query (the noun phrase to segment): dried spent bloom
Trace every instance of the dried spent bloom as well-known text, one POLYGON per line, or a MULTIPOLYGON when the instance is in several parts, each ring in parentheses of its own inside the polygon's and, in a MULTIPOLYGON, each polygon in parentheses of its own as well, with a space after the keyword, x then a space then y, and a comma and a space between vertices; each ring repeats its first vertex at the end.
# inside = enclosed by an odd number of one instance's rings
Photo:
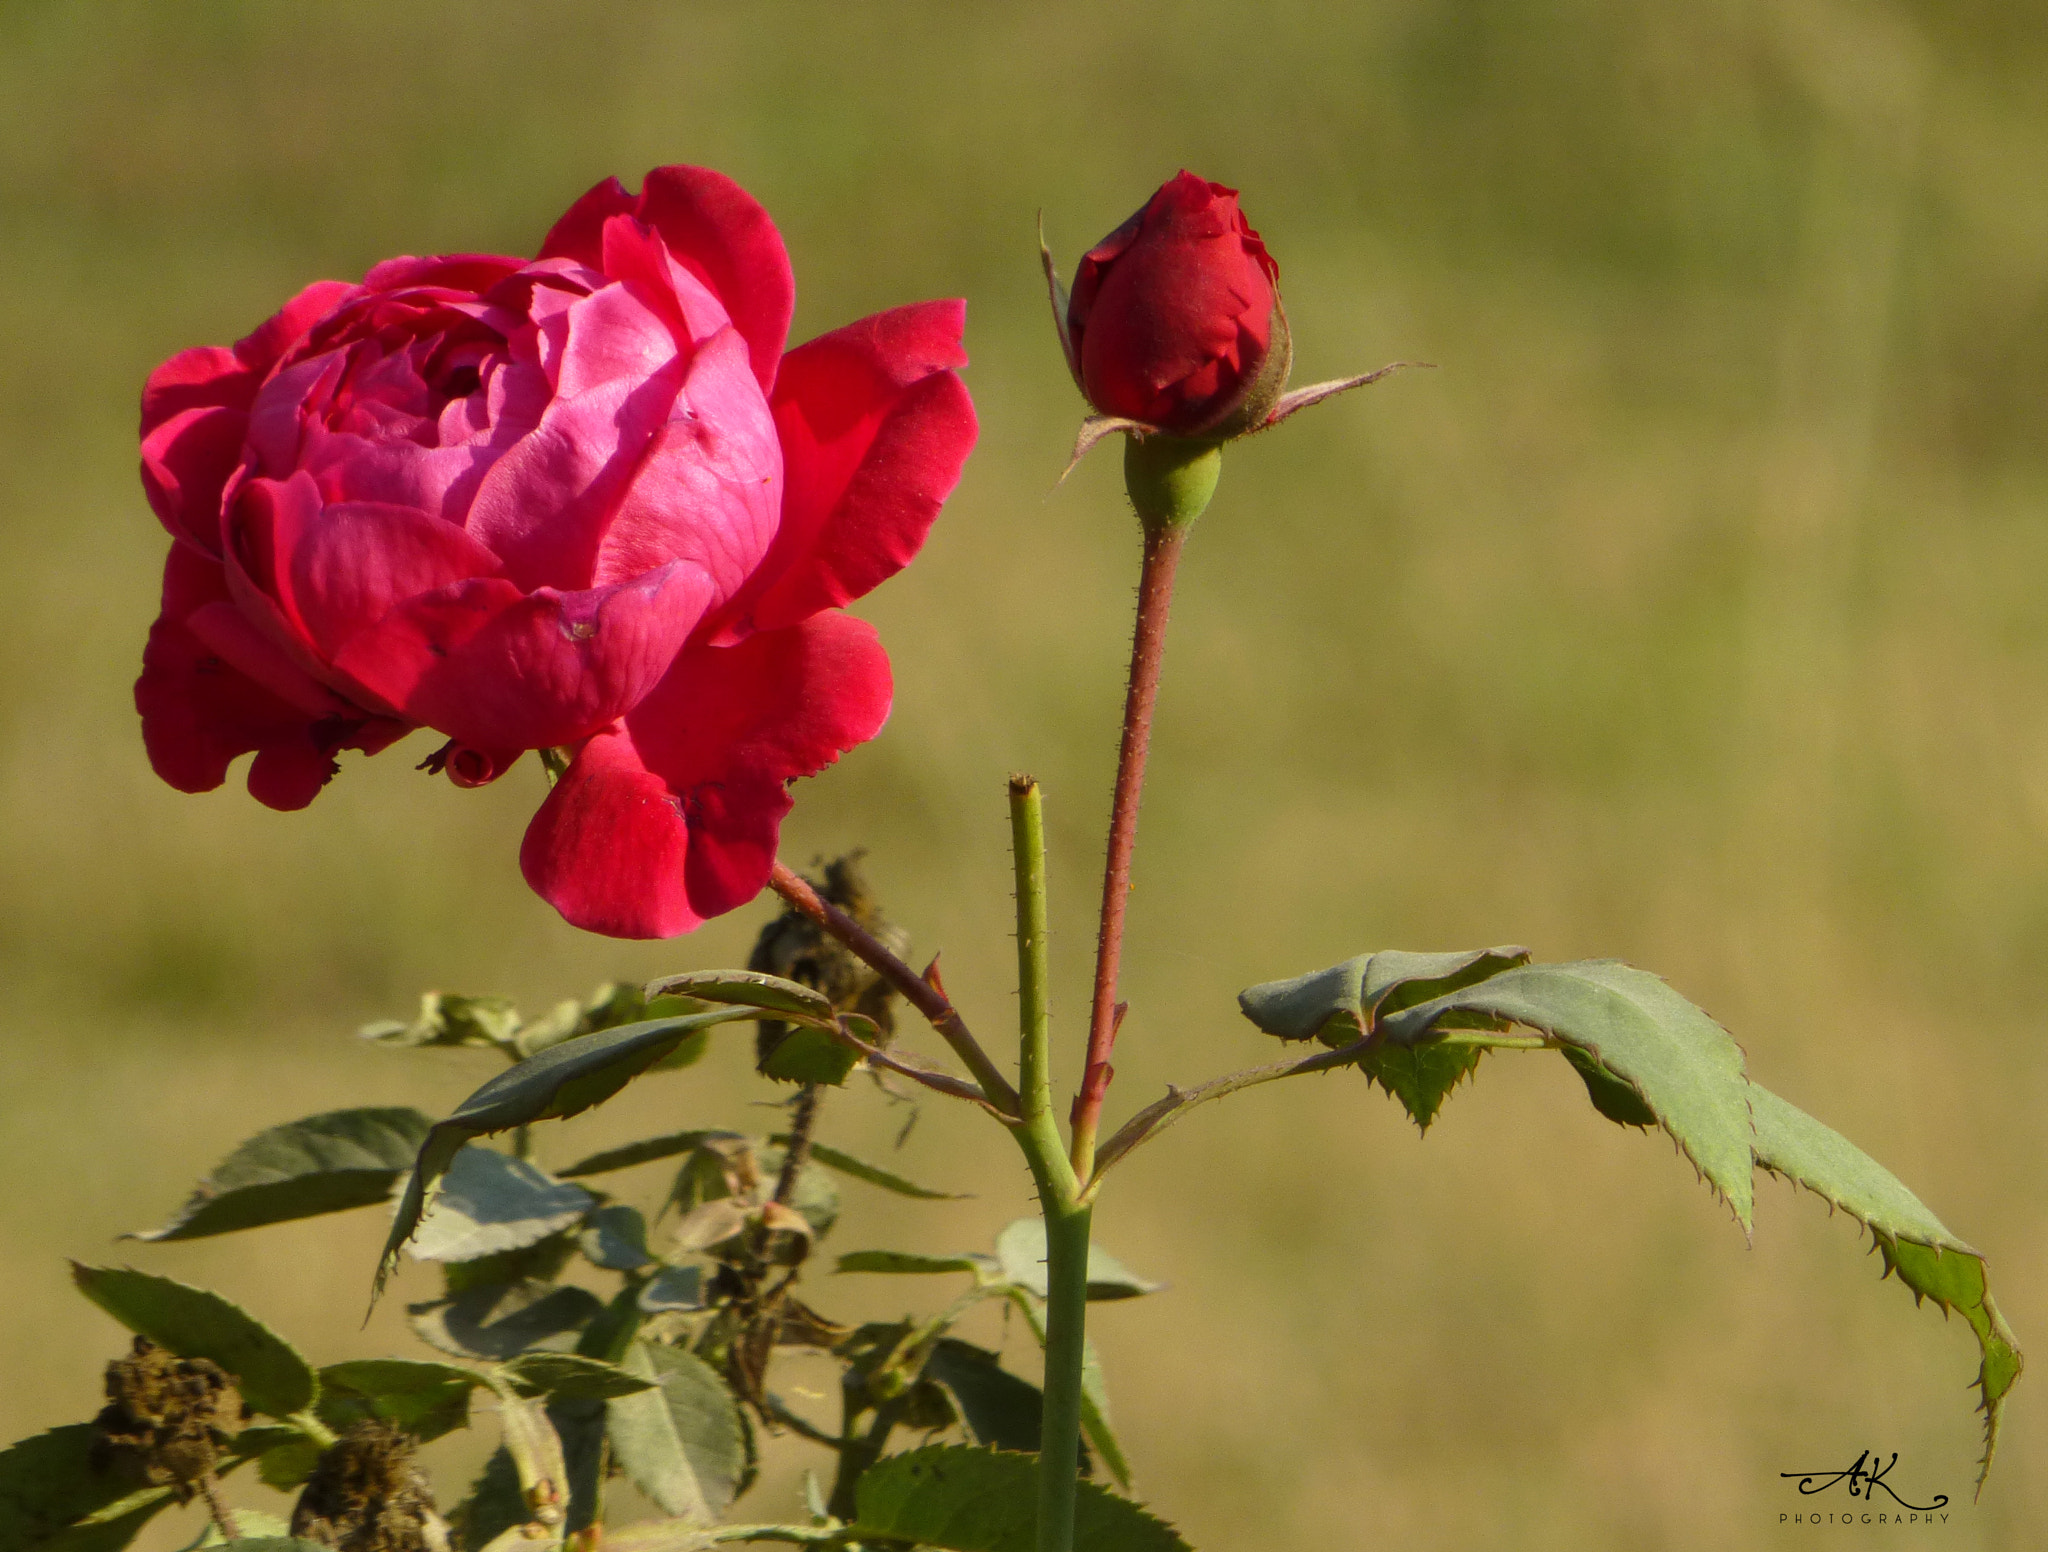
POLYGON ((109 1362, 105 1375, 107 1403, 95 1420, 94 1460, 101 1469, 122 1471, 149 1485, 171 1485, 180 1503, 190 1499, 197 1484, 216 1469, 221 1441, 241 1428, 244 1408, 231 1376, 209 1359, 178 1357, 138 1335, 129 1356, 109 1362))
POLYGON ((351 1426, 322 1456, 304 1486, 290 1521, 291 1536, 345 1552, 449 1552, 448 1528, 438 1515, 430 1486, 415 1464, 416 1442, 409 1434, 384 1421, 364 1421, 351 1426))
MULTIPOLYGON (((839 1011, 856 1013, 872 1020, 885 1038, 894 1034, 895 989, 867 964, 792 907, 762 927, 746 968, 798 982, 824 993, 839 1011)), ((908 935, 885 919, 859 867, 861 852, 853 852, 826 865, 822 884, 814 884, 823 900, 840 908, 901 958, 909 952, 908 935)), ((768 1077, 770 1057, 793 1033, 790 1024, 763 1019, 756 1033, 757 1065, 768 1077)))

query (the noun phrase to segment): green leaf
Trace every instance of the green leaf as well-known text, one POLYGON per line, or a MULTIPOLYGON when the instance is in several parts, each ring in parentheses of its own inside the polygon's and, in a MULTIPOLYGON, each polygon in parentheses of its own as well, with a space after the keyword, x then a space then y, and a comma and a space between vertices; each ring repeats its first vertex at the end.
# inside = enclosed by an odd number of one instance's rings
MULTIPOLYGON (((968 1199, 963 1195, 924 1187, 837 1149, 813 1142, 809 1157, 815 1163, 840 1173, 906 1197, 928 1200, 955 1200, 968 1199)), ((789 1140, 788 1134, 778 1134, 769 1139, 772 1144, 786 1145, 789 1140)))
POLYGON ((121 1471, 98 1469, 93 1462, 96 1430, 92 1424, 74 1424, 22 1439, 0 1453, 0 1547, 12 1552, 39 1552, 85 1520, 95 1523, 72 1535, 83 1537, 75 1545, 97 1552, 114 1552, 171 1500, 169 1487, 142 1487, 121 1471))
POLYGON ((285 1418, 310 1406, 318 1392, 314 1371, 294 1348, 244 1311, 216 1293, 129 1268, 93 1267, 73 1262, 73 1278, 80 1291, 126 1327, 180 1357, 210 1359, 234 1377, 243 1398, 253 1410, 285 1418))
POLYGON ((543 1017, 520 1024, 515 1042, 519 1056, 529 1056, 567 1039, 665 1014, 669 1009, 650 1015, 646 995, 640 986, 629 983, 609 982, 601 984, 586 1001, 565 1000, 543 1017))
MULTIPOLYGON (((1043 1220, 1034 1216, 1015 1220, 1001 1231, 996 1240, 996 1256, 1004 1276, 1011 1282, 1043 1299, 1048 1291, 1046 1238, 1043 1220)), ((1091 1244, 1087 1270, 1087 1298, 1092 1301, 1108 1301, 1135 1297, 1161 1289, 1166 1285, 1134 1275, 1105 1250, 1091 1244)))
POLYGON ((695 1266, 665 1267, 648 1280, 640 1289, 637 1298, 638 1307, 649 1314, 673 1310, 694 1310, 703 1308, 701 1269, 695 1266))
POLYGON ((591 1155, 558 1172, 560 1178, 569 1179, 613 1171, 681 1154, 691 1153, 709 1138, 740 1140, 742 1134, 712 1130, 692 1130, 636 1142, 591 1155))
POLYGON ((834 1270, 839 1273, 932 1274, 966 1271, 981 1281, 1001 1276, 1001 1266, 994 1258, 977 1253, 943 1256, 881 1250, 854 1251, 839 1257, 834 1270))
POLYGON ((711 1524, 735 1498, 747 1469, 746 1441, 738 1404, 711 1367, 680 1348, 634 1341, 623 1366, 658 1388, 608 1403, 608 1428, 617 1461, 637 1488, 666 1513, 701 1524, 711 1524))
POLYGON ((652 1382, 619 1366, 576 1353, 537 1351, 515 1357, 500 1366, 499 1374, 519 1395, 580 1400, 607 1400, 631 1395, 649 1389, 652 1382))
POLYGON ((764 1077, 798 1083, 840 1087, 861 1059, 860 1053, 823 1028, 799 1027, 789 1031, 760 1065, 759 1070, 764 1077))
MULTIPOLYGON (((950 1336, 940 1338, 934 1345, 923 1372, 925 1378, 946 1388, 974 1443, 997 1449, 1036 1453, 1041 1447, 1043 1400, 1039 1386, 1002 1368, 998 1354, 950 1336)), ((1089 1469, 1084 1445, 1078 1463, 1082 1471, 1089 1469)))
MULTIPOLYGON (((258 1545, 281 1540, 290 1542, 288 1522, 280 1517, 257 1510, 241 1507, 233 1510, 239 1543, 243 1545, 258 1545)), ((197 1552, 200 1548, 220 1547, 228 1544, 216 1525, 209 1520, 196 1540, 189 1542, 183 1552, 197 1552)))
POLYGON ((505 1361, 543 1342, 562 1338, 586 1326, 605 1307, 595 1295, 580 1287, 527 1281, 468 1288, 450 1298, 408 1305, 408 1324, 424 1342, 454 1356, 505 1361))
POLYGON ((654 1262, 647 1245, 647 1228, 644 1217, 637 1208, 621 1204, 613 1204, 599 1209, 591 1215, 579 1238, 579 1246, 586 1259, 603 1269, 624 1272, 637 1270, 654 1262))
POLYGON ((280 1491, 290 1491, 301 1487, 315 1470, 325 1449, 318 1440, 303 1434, 265 1450, 257 1459, 258 1475, 264 1484, 280 1491))
POLYGON ((1646 1128, 1657 1125, 1656 1113, 1633 1087, 1579 1047, 1567 1045, 1560 1052, 1582 1079, 1591 1102, 1599 1113, 1618 1124, 1646 1128))
POLYGON ((562 1446, 569 1500, 566 1518, 560 1530, 570 1536, 593 1525, 601 1515, 604 1478, 609 1465, 606 1404, 601 1400, 578 1396, 558 1395, 548 1400, 545 1410, 562 1446))
POLYGON ((1367 1033, 1376 1017, 1476 983, 1529 960, 1529 950, 1518 946, 1502 946, 1483 950, 1435 953, 1386 950, 1359 956, 1325 970, 1249 988, 1238 997, 1242 1011, 1260 1030, 1284 1040, 1320 1039, 1332 1047, 1352 1042, 1367 1033))
POLYGON ((465 1499, 449 1514, 451 1526, 460 1532, 457 1545, 480 1552, 506 1532, 530 1522, 533 1517, 522 1490, 518 1468, 510 1451, 502 1445, 492 1453, 465 1499))
POLYGON ((1751 1219, 1749 1086, 1744 1076, 1742 1052, 1725 1030, 1657 976, 1609 959, 1558 964, 1523 965, 1376 1020, 1376 1028, 1390 1044, 1412 1046, 1427 1040, 1453 1020, 1474 1016, 1529 1027, 1584 1052, 1634 1089, 1748 1231, 1751 1219))
POLYGON ((432 1124, 426 1116, 410 1108, 365 1108, 330 1112, 269 1129, 243 1143, 209 1173, 172 1220, 159 1229, 123 1236, 150 1242, 196 1238, 375 1204, 388 1198, 432 1124))
POLYGON ((422 995, 419 1015, 409 1024, 385 1020, 363 1026, 359 1033, 362 1038, 394 1047, 463 1046, 511 1049, 521 1023, 516 1008, 509 1000, 496 997, 474 997, 430 992, 422 995))
POLYGON ((1846 1139, 1771 1092, 1752 1083, 1750 1093, 1755 1126, 1755 1162, 1812 1191, 1870 1228, 1890 1273, 1895 1271, 1916 1297, 1962 1314, 1979 1341, 1982 1357, 1977 1384, 1985 1417, 1985 1446, 1977 1484, 1980 1490, 1994 1458, 2005 1398, 2021 1372, 2023 1358, 1988 1289, 1988 1268, 1982 1254, 1954 1235, 1895 1177, 1846 1139))
POLYGON ((531 1163, 485 1147, 468 1146, 458 1150, 429 1209, 424 1214, 407 1249, 416 1260, 468 1261, 533 1245, 580 1222, 596 1202, 585 1188, 557 1180, 531 1163))
POLYGON ((172 1501, 168 1488, 151 1488, 36 1545, 35 1552, 118 1552, 132 1542, 156 1515, 172 1501))
POLYGON ((460 1149, 473 1138, 544 1120, 570 1117, 612 1096, 698 1028, 756 1015, 744 1009, 721 1008, 684 1017, 655 1020, 578 1036, 515 1064, 479 1088, 447 1119, 430 1128, 407 1182, 373 1283, 372 1300, 381 1292, 400 1250, 417 1230, 430 1190, 443 1178, 460 1149))
MULTIPOLYGON (((1131 1467, 1112 1426, 1104 1372, 1092 1341, 1084 1336, 1082 1374, 1082 1429, 1086 1439, 1121 1488, 1128 1492, 1133 1484, 1131 1467)), ((1006 1295, 1023 1316, 1042 1350, 1046 1342, 1046 1328, 1041 1304, 1021 1288, 1009 1288, 1006 1295)))
POLYGON ((1426 1131, 1451 1090, 1474 1071, 1483 1053, 1479 1048, 1432 1043, 1411 1047, 1385 1045, 1362 1052, 1355 1065, 1401 1104, 1422 1131, 1426 1131))
MULTIPOLYGON (((1036 1459, 1032 1455, 959 1446, 938 1446, 884 1458, 861 1477, 856 1494, 858 1512, 853 1534, 864 1539, 887 1537, 955 1552, 1034 1552, 1036 1512, 1036 1459)), ((1136 1504, 1085 1481, 1079 1484, 1073 1545, 1075 1552, 1189 1552, 1187 1544, 1171 1527, 1136 1504)))
MULTIPOLYGON (((826 1235, 836 1222, 840 1212, 840 1199, 836 1185, 825 1172, 807 1163, 799 1172, 788 1205, 802 1217, 817 1238, 826 1235)), ((772 1155, 775 1168, 779 1171, 781 1159, 772 1155)))
POLYGON ((824 993, 794 981, 759 972, 740 970, 689 972, 648 982, 645 989, 647 997, 673 996, 690 998, 705 1003, 755 1008, 801 1022, 830 1027, 835 1020, 831 1001, 824 993))
POLYGON ((321 1420, 338 1433, 361 1420, 380 1419, 407 1431, 423 1443, 467 1425, 471 1391, 485 1382, 473 1371, 435 1362, 394 1359, 347 1360, 321 1369, 321 1420))

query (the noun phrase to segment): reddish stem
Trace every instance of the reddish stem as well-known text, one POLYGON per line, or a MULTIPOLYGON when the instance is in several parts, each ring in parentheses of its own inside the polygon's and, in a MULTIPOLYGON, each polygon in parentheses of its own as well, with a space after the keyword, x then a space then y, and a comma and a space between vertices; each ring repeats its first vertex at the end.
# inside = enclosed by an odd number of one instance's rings
POLYGON ((1138 814, 1177 565, 1188 529, 1185 523, 1147 524, 1131 661, 1108 843, 1086 1066, 1072 1112, 1072 1160, 1077 1177, 1089 1178, 1104 1097, 1113 1075, 1110 1060, 1120 1020, 1116 994, 1138 814))
POLYGON ((823 899, 812 885, 777 859, 768 884, 802 915, 814 922, 890 982, 932 1025, 973 1073, 990 1105, 1011 1118, 1021 1113, 1017 1092, 982 1049, 933 976, 923 978, 838 907, 823 899))

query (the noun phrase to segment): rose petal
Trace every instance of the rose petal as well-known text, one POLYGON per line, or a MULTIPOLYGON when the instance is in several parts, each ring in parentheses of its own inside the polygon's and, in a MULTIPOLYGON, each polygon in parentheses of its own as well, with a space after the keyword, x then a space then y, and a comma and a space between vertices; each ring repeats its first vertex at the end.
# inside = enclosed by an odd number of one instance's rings
POLYGON ((313 643, 329 658, 336 656, 357 632, 377 622, 398 602, 475 577, 500 575, 503 569, 495 555, 455 525, 409 507, 363 502, 347 502, 327 505, 304 530, 289 559, 292 596, 313 643))
POLYGON ((526 832, 520 855, 522 873, 532 888, 574 926, 619 938, 665 938, 691 930, 704 919, 690 909, 683 882, 689 835, 679 804, 660 777, 646 770, 624 729, 612 728, 590 738, 544 802, 526 832))
POLYGON ((771 870, 778 825, 789 806, 786 782, 815 773, 880 731, 890 709, 892 682, 888 660, 870 624, 833 611, 787 629, 761 633, 734 647, 692 646, 625 722, 643 759, 681 799, 693 833, 686 879, 692 908, 704 918, 723 913, 759 892, 771 870))
POLYGON ((780 822, 791 806, 787 782, 814 772, 877 732, 888 714, 889 667, 871 626, 837 613, 819 616, 794 629, 761 634, 734 648, 692 647, 680 657, 658 688, 618 726, 591 738, 534 819, 522 848, 522 869, 531 886, 579 928, 623 937, 671 937, 751 899, 764 885, 772 867, 780 822))
POLYGON ((403 601, 374 625, 357 633, 335 659, 336 667, 418 723, 433 726, 466 744, 495 749, 526 749, 578 743, 634 706, 661 677, 703 613, 712 588, 701 572, 681 563, 612 588, 569 593, 543 588, 529 595, 502 578, 479 578, 403 601))
POLYGON ((146 441, 160 425, 182 412, 220 407, 246 410, 260 381, 260 374, 246 365, 233 351, 219 347, 199 347, 179 352, 158 366, 146 381, 141 404, 141 434, 146 441))
POLYGON ((765 391, 774 383, 794 307, 794 282, 784 242, 763 207, 735 182, 719 173, 692 165, 654 168, 646 178, 636 214, 658 230, 674 256, 704 281, 721 302, 749 346, 753 370, 765 391))
POLYGON ((576 396, 621 380, 642 381, 667 367, 679 354, 679 344, 668 322, 626 285, 612 284, 571 303, 564 315, 568 331, 555 382, 558 395, 576 396))
POLYGON ((363 286, 366 290, 387 292, 418 288, 427 288, 465 294, 481 294, 525 266, 526 260, 486 254, 455 254, 423 257, 402 256, 379 262, 364 277, 363 286))
POLYGON ((220 553, 223 489, 241 461, 249 416, 241 409, 217 406, 188 408, 173 414, 145 433, 141 446, 141 478, 153 512, 174 538, 183 538, 211 555, 220 553))
MULTIPOLYGON (((330 716, 331 699, 313 712, 278 695, 237 668, 191 628, 194 620, 236 617, 219 563, 184 545, 175 545, 166 561, 162 612, 151 630, 134 696, 151 765, 162 779, 181 792, 204 792, 221 786, 230 763, 244 752, 259 754, 250 774, 250 791, 270 807, 297 808, 310 801, 333 770, 332 754, 338 747, 353 746, 375 752, 408 730, 403 724, 330 716)), ((261 647, 267 645, 253 629, 248 633, 261 647)))
POLYGON ((773 420, 750 369, 745 342, 728 326, 697 350, 665 423, 657 430, 603 530, 591 574, 592 585, 610 585, 679 559, 698 567, 713 582, 712 609, 736 594, 757 569, 776 532, 782 485, 782 457, 773 420))
POLYGON ((676 360, 640 383, 620 378, 580 395, 556 398, 545 410, 537 427, 490 465, 470 503, 465 527, 502 559, 512 580, 525 587, 586 585, 593 578, 597 552, 606 526, 644 454, 671 413, 688 368, 685 363, 676 360))
POLYGON ((626 288, 670 327, 678 347, 686 349, 708 339, 734 323, 725 305, 702 277, 676 260, 661 236, 634 217, 620 216, 606 222, 603 257, 605 276, 626 288))
POLYGON ((339 281, 318 281, 306 286, 269 319, 235 345, 234 356, 261 375, 268 373, 321 321, 361 292, 362 287, 339 281))
POLYGON ((633 213, 638 201, 616 178, 607 178, 579 197, 549 231, 536 256, 539 261, 565 258, 592 269, 601 268, 603 229, 608 219, 616 215, 633 213))
POLYGON ((324 503, 312 475, 300 471, 284 481, 258 477, 241 482, 234 495, 223 528, 223 553, 229 594, 245 616, 308 674, 319 677, 321 663, 296 605, 290 561, 306 531, 317 521, 324 503))
POLYGON ((750 631, 782 627, 860 597, 913 559, 974 445, 978 426, 967 390, 952 369, 966 363, 961 343, 965 303, 948 300, 915 305, 872 316, 800 346, 785 358, 772 402, 783 452, 786 485, 774 544, 739 599, 725 611, 717 640, 734 641, 750 631))

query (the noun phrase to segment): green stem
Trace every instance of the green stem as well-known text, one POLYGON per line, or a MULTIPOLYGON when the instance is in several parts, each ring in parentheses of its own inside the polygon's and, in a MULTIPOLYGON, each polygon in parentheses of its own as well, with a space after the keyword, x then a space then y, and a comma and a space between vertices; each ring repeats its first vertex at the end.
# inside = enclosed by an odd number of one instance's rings
POLYGON ((1072 1552, 1078 1484, 1086 1285, 1091 1209, 1077 1202, 1077 1180, 1062 1140, 1052 1103, 1049 1035, 1046 882, 1042 806, 1037 783, 1026 775, 1012 778, 1009 789, 1016 891, 1016 934, 1019 972, 1021 1124, 1013 1128, 1037 1186, 1046 1229, 1049 1292, 1046 1323, 1037 1532, 1037 1552, 1072 1552))
MULTIPOLYGON (((1083 1202, 1092 1202, 1106 1172, 1139 1146, 1182 1117, 1192 1108, 1242 1090, 1280 1079, 1328 1071, 1352 1064, 1373 1048, 1377 1036, 1364 1036, 1347 1045, 1219 1076, 1191 1089, 1170 1088, 1168 1095, 1134 1114, 1098 1151, 1093 1173, 1080 1194, 1083 1202)), ((1557 1048, 1559 1042, 1543 1036, 1519 1036, 1483 1031, 1452 1031, 1431 1043, 1435 1046, 1481 1049, 1533 1050, 1557 1048)))
POLYGON ((1049 1043, 1049 972, 1047 956, 1048 918, 1042 801, 1036 781, 1028 775, 1012 776, 1009 786, 1015 884, 1016 926, 1020 1011, 1020 1051, 1019 1072, 1021 1117, 1027 1125, 1050 1123, 1056 1129, 1052 1106, 1049 1043))
POLYGON ((1072 1552, 1078 1488, 1087 1283, 1092 1207, 1048 1202, 1045 1206, 1048 1276, 1039 1485, 1037 1552, 1072 1552))

